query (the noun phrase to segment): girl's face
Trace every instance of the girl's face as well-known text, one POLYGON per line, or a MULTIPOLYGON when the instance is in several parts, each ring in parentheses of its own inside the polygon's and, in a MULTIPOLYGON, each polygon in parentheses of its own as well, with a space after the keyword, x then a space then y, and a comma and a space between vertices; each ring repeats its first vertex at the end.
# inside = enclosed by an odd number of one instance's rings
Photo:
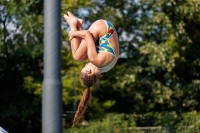
POLYGON ((81 72, 86 73, 89 75, 98 74, 100 73, 99 69, 94 65, 93 64, 89 62, 90 63, 86 63, 85 67, 82 68, 81 72))

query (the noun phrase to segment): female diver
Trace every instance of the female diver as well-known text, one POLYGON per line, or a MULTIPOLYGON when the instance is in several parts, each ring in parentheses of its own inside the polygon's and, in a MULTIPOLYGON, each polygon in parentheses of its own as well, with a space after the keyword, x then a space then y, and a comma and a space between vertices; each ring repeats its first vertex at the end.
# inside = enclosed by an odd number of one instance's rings
POLYGON ((85 111, 90 97, 90 87, 98 83, 101 77, 101 73, 107 72, 113 68, 117 62, 119 54, 119 45, 118 36, 115 28, 112 24, 112 23, 106 20, 101 19, 97 20, 90 26, 88 30, 82 30, 82 28, 83 20, 76 17, 71 13, 69 12, 63 16, 70 27, 69 37, 70 39, 73 58, 78 61, 83 61, 88 59, 90 61, 82 69, 80 73, 80 80, 83 86, 87 87, 86 88, 84 92, 75 115, 72 127, 79 121, 84 114, 85 111))

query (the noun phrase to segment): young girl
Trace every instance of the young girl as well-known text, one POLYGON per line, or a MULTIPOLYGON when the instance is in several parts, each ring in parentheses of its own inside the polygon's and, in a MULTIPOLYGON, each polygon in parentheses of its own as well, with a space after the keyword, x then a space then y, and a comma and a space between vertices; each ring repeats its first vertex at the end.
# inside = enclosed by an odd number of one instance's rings
POLYGON ((109 21, 100 19, 96 21, 90 26, 88 30, 82 30, 82 28, 83 20, 76 17, 72 14, 73 13, 68 12, 68 15, 64 14, 64 17, 66 21, 69 25, 71 29, 69 33, 71 44, 73 58, 76 60, 81 61, 88 59, 90 61, 82 69, 80 75, 80 80, 81 82, 86 88, 84 92, 75 115, 72 127, 78 122, 83 115, 86 109, 90 96, 90 87, 91 87, 97 83, 98 83, 101 76, 101 73, 107 72, 113 68, 117 62, 119 54, 119 45, 118 36, 115 27, 109 21))

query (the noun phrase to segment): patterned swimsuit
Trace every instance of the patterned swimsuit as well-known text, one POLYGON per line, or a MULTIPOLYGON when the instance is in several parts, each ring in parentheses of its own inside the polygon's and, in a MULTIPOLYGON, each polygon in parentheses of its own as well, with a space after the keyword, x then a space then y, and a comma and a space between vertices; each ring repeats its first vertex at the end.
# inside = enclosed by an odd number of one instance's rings
POLYGON ((114 33, 117 33, 115 27, 108 21, 104 20, 107 26, 107 30, 106 34, 99 38, 99 46, 96 46, 97 53, 98 52, 107 52, 113 55, 114 57, 115 55, 115 58, 111 63, 106 66, 102 68, 97 68, 102 72, 100 73, 106 72, 113 68, 115 65, 118 59, 118 58, 115 52, 112 47, 112 46, 109 41, 109 37, 110 39, 114 33))
POLYGON ((99 38, 99 46, 96 46, 97 53, 98 52, 106 52, 110 53, 116 57, 116 55, 109 41, 109 39, 115 32, 116 34, 116 30, 114 26, 108 21, 104 20, 106 22, 108 30, 106 34, 103 36, 99 38))

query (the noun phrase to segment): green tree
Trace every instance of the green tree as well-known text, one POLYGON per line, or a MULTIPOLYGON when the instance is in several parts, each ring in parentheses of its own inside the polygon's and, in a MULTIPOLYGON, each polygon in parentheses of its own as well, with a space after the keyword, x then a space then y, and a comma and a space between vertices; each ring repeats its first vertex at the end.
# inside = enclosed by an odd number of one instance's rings
MULTIPOLYGON (((120 20, 130 20, 124 23, 121 33, 124 32, 130 36, 124 42, 122 36, 124 35, 120 34, 120 42, 121 48, 126 55, 128 55, 126 59, 127 63, 120 64, 112 71, 108 74, 109 76, 113 73, 114 82, 118 82, 112 85, 112 78, 113 77, 108 77, 110 84, 104 88, 111 88, 114 90, 112 94, 116 95, 115 110, 117 109, 122 111, 129 112, 144 113, 150 111, 167 111, 174 110, 178 112, 186 111, 190 111, 199 107, 198 95, 199 73, 199 39, 196 37, 200 34, 198 30, 191 30, 194 29, 198 29, 199 25, 199 10, 200 8, 199 1, 150 1, 139 1, 132 6, 128 6, 134 1, 123 1, 119 4, 122 9, 114 11, 119 11, 119 13, 115 15, 121 16, 121 19, 117 17, 119 23, 120 20), (192 97, 188 95, 189 91, 192 97), (128 110, 125 106, 129 106, 128 110), (121 5, 125 6, 123 9, 121 5)), ((110 2, 110 9, 114 8, 117 4, 110 2)))
MULTIPOLYGON (((199 109, 199 69, 200 64, 199 53, 200 48, 198 38, 200 34, 199 30, 200 24, 200 0, 138 0, 107 0, 99 1, 73 0, 62 1, 62 11, 61 16, 68 11, 72 12, 77 16, 84 19, 83 29, 87 29, 91 23, 97 19, 109 19, 115 26, 119 35, 121 55, 117 64, 114 68, 103 76, 102 83, 98 86, 92 88, 92 95, 91 104, 86 115, 86 119, 95 119, 103 117, 104 114, 110 112, 144 114, 151 112, 157 112, 149 115, 143 115, 146 117, 152 117, 157 113, 174 112, 171 114, 178 114, 199 109)), ((41 93, 43 58, 43 1, 24 0, 20 1, 11 0, 9 1, 3 1, 0 6, 1 17, 0 18, 0 65, 0 86, 1 90, 0 97, 0 120, 1 126, 12 132, 20 131, 24 128, 28 132, 40 132, 41 120, 41 93)), ((84 64, 74 61, 71 55, 70 46, 67 33, 69 28, 62 17, 62 75, 63 91, 64 111, 74 111, 74 107, 78 104, 84 89, 80 84, 79 79, 79 73, 84 64), (76 100, 73 94, 73 88, 76 88, 76 100)), ((147 125, 148 123, 140 123, 136 121, 138 125, 147 125)))
POLYGON ((0 15, 1 13, 0 22, 1 27, 0 30, 0 82, 0 87, 1 91, 0 96, 0 120, 1 126, 9 132, 40 132, 41 128, 41 93, 37 92, 41 90, 42 71, 43 41, 43 18, 42 14, 43 8, 43 1, 33 1, 35 0, 27 1, 13 1, 15 0, 5 1, 5 0, 1 2, 0 9, 0 15))
POLYGON ((116 67, 104 75, 103 81, 100 86, 93 90, 93 97, 98 98, 99 106, 102 105, 106 111, 111 111, 131 113, 146 113, 152 111, 157 111, 161 112, 166 111, 171 111, 182 112, 195 110, 199 110, 199 98, 198 100, 199 84, 199 38, 198 40, 199 33, 198 29, 200 25, 199 18, 199 13, 200 5, 198 0, 194 0, 188 1, 184 0, 180 1, 174 0, 169 1, 165 0, 160 1, 154 0, 129 1, 125 0, 111 1, 106 0, 104 1, 94 1, 88 5, 82 5, 73 7, 75 14, 85 14, 81 17, 87 20, 86 22, 91 23, 95 20, 101 18, 110 20, 116 26, 120 41, 121 58, 119 60, 116 67))

